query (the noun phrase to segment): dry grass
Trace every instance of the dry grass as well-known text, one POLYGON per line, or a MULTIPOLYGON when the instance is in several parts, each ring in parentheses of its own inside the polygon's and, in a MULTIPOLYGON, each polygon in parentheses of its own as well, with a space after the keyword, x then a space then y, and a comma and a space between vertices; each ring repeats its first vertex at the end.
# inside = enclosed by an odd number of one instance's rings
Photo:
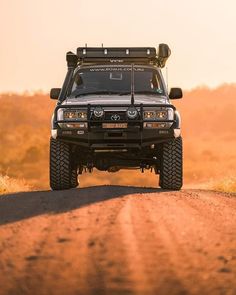
POLYGON ((215 190, 223 192, 232 193, 236 193, 236 177, 228 177, 230 178, 226 178, 222 180, 217 183, 216 183, 211 187, 215 190))
POLYGON ((11 178, 7 176, 0 175, 0 194, 12 193, 15 192, 26 191, 30 191, 31 189, 29 185, 28 186, 24 180, 14 179, 11 178))

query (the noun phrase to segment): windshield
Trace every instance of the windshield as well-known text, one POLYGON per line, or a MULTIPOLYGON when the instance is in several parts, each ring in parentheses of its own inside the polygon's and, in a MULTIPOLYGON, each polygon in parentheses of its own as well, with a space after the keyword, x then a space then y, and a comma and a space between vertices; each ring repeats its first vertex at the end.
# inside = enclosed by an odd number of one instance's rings
MULTIPOLYGON (((71 92, 70 96, 75 97, 91 94, 103 94, 108 95, 113 94, 117 94, 121 95, 130 94, 131 90, 131 66, 115 67, 111 67, 97 67, 85 68, 80 70, 75 74, 71 92)), ((134 66, 134 91, 136 94, 141 93, 154 95, 159 95, 164 93, 164 91, 158 71, 154 69, 147 68, 140 66, 134 66)))

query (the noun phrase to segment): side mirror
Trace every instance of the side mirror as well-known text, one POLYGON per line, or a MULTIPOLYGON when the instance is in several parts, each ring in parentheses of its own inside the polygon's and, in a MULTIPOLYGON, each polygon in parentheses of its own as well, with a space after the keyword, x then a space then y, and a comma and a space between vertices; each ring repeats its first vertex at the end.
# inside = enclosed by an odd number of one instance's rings
POLYGON ((50 98, 53 99, 58 99, 59 96, 61 91, 61 88, 52 88, 50 91, 50 98))
POLYGON ((182 89, 180 88, 171 88, 169 95, 169 98, 172 99, 179 99, 183 97, 182 89))

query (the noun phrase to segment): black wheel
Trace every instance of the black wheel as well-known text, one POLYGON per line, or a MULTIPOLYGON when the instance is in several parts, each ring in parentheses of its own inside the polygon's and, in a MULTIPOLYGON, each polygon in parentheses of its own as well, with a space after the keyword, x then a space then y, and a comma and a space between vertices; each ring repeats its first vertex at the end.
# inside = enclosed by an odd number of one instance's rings
POLYGON ((183 170, 182 141, 182 137, 178 137, 172 141, 164 143, 162 144, 161 161, 160 174, 159 183, 160 187, 164 189, 176 190, 180 190, 183 184, 183 170))
POLYGON ((67 189, 74 188, 78 186, 77 173, 77 167, 74 166, 72 157, 71 146, 66 143, 59 141, 55 139, 51 138, 50 141, 50 187, 54 190, 62 190, 67 189))

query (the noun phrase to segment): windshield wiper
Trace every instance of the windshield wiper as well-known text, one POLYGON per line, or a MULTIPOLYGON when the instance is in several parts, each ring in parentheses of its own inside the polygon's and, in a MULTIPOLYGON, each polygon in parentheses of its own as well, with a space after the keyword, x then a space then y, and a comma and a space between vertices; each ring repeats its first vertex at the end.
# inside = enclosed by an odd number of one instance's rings
POLYGON ((130 95, 132 93, 129 91, 125 92, 120 92, 119 94, 120 96, 125 95, 130 95))
POLYGON ((118 94, 118 95, 121 93, 114 91, 110 91, 100 90, 102 91, 87 92, 78 94, 75 96, 76 98, 80 96, 89 95, 100 95, 98 94, 107 95, 111 95, 118 94))
MULTIPOLYGON (((161 94, 161 93, 150 91, 135 91, 134 94, 152 94, 153 95, 157 94, 161 94)), ((130 95, 131 94, 130 90, 129 92, 122 92, 119 94, 120 96, 125 95, 130 95)))
POLYGON ((135 91, 135 94, 149 94, 156 95, 154 94, 158 95, 159 94, 160 96, 161 93, 150 91, 135 91))

